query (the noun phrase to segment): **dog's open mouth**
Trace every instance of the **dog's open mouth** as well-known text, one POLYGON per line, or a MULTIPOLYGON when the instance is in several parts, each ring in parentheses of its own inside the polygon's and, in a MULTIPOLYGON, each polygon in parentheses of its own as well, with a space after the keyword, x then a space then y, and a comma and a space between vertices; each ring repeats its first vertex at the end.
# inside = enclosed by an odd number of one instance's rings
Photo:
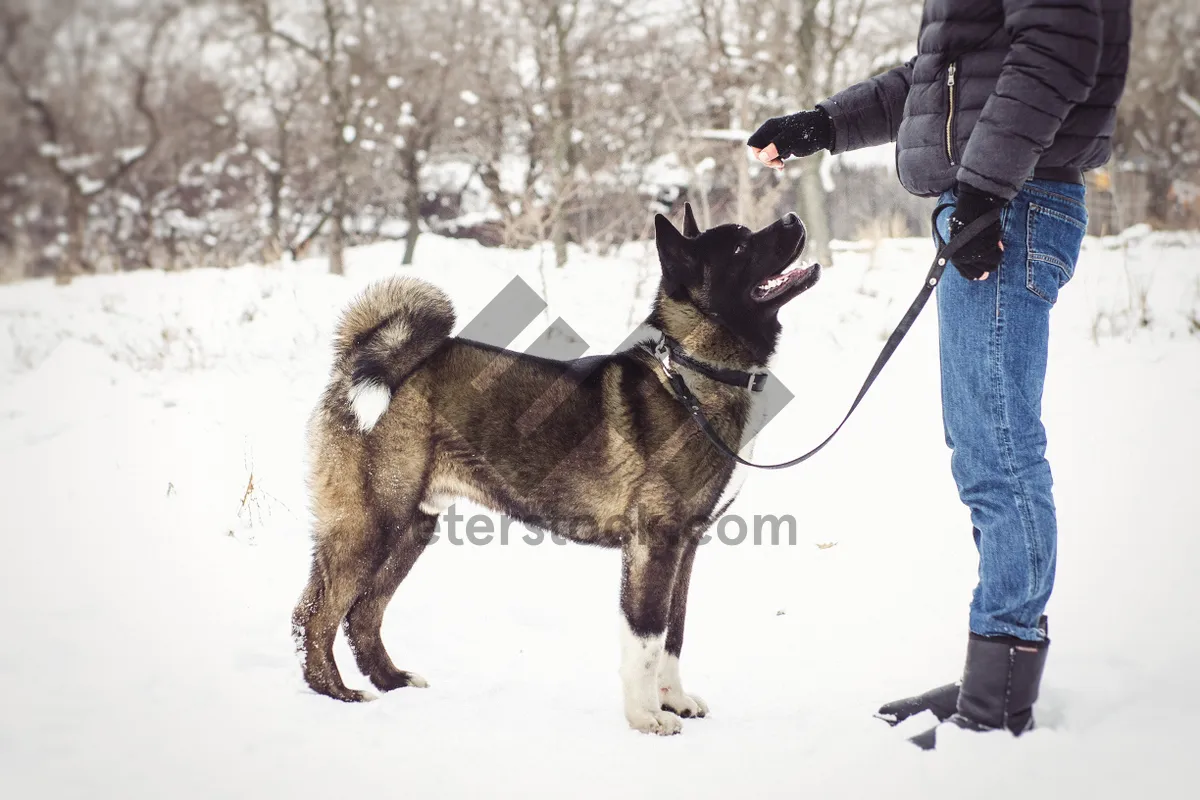
POLYGON ((769 302, 789 293, 797 295, 810 288, 819 281, 821 270, 820 264, 797 261, 785 267, 782 271, 771 276, 757 285, 751 292, 752 299, 761 303, 769 302))

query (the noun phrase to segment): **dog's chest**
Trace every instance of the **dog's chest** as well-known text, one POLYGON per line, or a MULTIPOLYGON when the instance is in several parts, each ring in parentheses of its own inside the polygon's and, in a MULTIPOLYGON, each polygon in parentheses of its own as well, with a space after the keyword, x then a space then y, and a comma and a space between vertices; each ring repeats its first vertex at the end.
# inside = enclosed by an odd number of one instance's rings
MULTIPOLYGON (((750 407, 747 414, 747 422, 742 435, 743 444, 738 453, 741 458, 751 461, 758 434, 762 429, 769 408, 764 393, 755 393, 750 395, 750 407)), ((713 520, 717 519, 726 512, 738 495, 751 469, 742 464, 734 462, 733 470, 714 507, 713 520)))

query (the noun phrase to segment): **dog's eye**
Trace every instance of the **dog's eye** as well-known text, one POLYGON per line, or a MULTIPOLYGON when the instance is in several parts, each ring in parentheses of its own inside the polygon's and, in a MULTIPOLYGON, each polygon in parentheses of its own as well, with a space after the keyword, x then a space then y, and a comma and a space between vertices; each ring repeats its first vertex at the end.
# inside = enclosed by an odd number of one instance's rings
POLYGON ((743 243, 738 245, 734 252, 735 255, 739 255, 745 252, 747 244, 743 243))

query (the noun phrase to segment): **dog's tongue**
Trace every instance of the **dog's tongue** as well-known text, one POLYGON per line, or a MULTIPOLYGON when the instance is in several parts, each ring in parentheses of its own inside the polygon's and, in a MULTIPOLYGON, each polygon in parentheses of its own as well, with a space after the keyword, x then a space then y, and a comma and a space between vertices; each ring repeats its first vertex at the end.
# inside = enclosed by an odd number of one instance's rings
POLYGON ((777 274, 770 277, 758 285, 758 289, 762 292, 770 292, 781 287, 786 283, 792 280, 803 277, 809 270, 811 265, 799 262, 796 262, 777 274))

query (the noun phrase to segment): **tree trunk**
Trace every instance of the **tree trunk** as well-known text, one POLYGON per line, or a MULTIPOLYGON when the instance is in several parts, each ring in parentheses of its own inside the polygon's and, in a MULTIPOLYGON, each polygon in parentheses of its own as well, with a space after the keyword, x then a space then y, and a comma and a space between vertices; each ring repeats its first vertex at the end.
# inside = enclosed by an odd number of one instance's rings
POLYGON ((564 267, 568 259, 567 245, 568 241, 568 199, 571 189, 572 170, 570 153, 572 145, 571 140, 572 122, 567 118, 561 116, 555 123, 553 153, 553 203, 550 210, 551 216, 551 234, 557 267, 564 267))
POLYGON ((283 172, 273 172, 268 174, 269 195, 268 230, 267 240, 264 244, 262 256, 265 263, 274 263, 279 261, 284 251, 281 214, 283 179, 283 172))
MULTIPOLYGON (((797 189, 797 199, 808 236, 808 257, 826 264, 830 261, 830 229, 827 205, 828 197, 821 180, 820 170, 828 151, 818 150, 816 154, 804 159, 797 189)), ((818 15, 819 0, 802 0, 796 14, 796 33, 793 63, 796 71, 794 81, 801 97, 807 98, 817 87, 818 67, 816 60, 818 36, 828 36, 831 31, 820 23, 818 15)))
POLYGON ((574 127, 574 97, 573 74, 568 39, 570 32, 567 22, 563 19, 557 3, 552 6, 551 19, 555 37, 555 102, 557 114, 554 133, 554 159, 555 193, 552 226, 552 237, 557 267, 564 267, 568 258, 567 245, 568 241, 567 208, 576 159, 572 135, 574 127))
POLYGON ((556 191, 557 197, 552 213, 553 215, 551 237, 554 249, 556 266, 561 268, 566 265, 568 258, 568 251, 567 247, 568 241, 565 204, 562 198, 565 187, 561 183, 556 191))
POLYGON ((415 150, 409 148, 404 157, 404 166, 407 181, 405 199, 405 205, 408 228, 405 239, 406 243, 402 264, 406 266, 412 265, 420 232, 421 208, 422 195, 419 174, 420 167, 415 150))
POLYGON ((34 246, 28 231, 24 227, 13 230, 13 237, 10 243, 11 247, 9 251, 8 270, 5 278, 14 280, 33 277, 33 267, 35 260, 33 256, 34 246))
POLYGON ((809 258, 827 265, 831 263, 831 252, 829 246, 831 235, 828 214, 828 197, 821 179, 820 172, 825 156, 824 150, 819 152, 805 160, 804 169, 799 179, 798 198, 801 211, 801 216, 807 231, 807 253, 809 258))
POLYGON ((330 243, 329 264, 330 273, 334 275, 345 275, 344 255, 345 243, 344 215, 344 205, 339 197, 335 197, 331 217, 332 226, 330 243))
MULTIPOLYGON (((1170 220, 1173 202, 1171 194, 1171 187, 1174 177, 1161 167, 1152 167, 1146 173, 1146 180, 1148 191, 1145 218, 1156 227, 1170 227, 1170 220)), ((1142 215, 1134 213, 1131 218, 1140 220, 1142 215)))
POLYGON ((55 283, 62 285, 69 284, 73 277, 82 273, 87 221, 87 200, 73 185, 68 191, 67 226, 67 238, 66 251, 59 264, 55 277, 55 283))
POLYGON ((759 226, 759 221, 754 213, 756 206, 753 189, 749 175, 750 165, 748 159, 742 157, 742 145, 736 142, 735 147, 734 163, 739 165, 737 174, 736 211, 735 219, 741 223, 753 228, 759 226))
POLYGON ((344 276, 345 218, 348 201, 348 182, 347 167, 350 142, 346 141, 346 127, 349 120, 349 100, 346 87, 342 86, 339 78, 338 67, 340 20, 334 3, 330 0, 325 0, 323 4, 325 27, 328 38, 322 60, 322 69, 329 98, 333 111, 331 137, 334 179, 335 183, 330 215, 332 223, 329 260, 331 274, 344 276))
POLYGON ((331 275, 345 275, 344 253, 345 245, 345 217, 347 205, 348 179, 346 172, 346 144, 343 139, 344 116, 339 114, 335 123, 334 154, 334 177, 335 183, 330 216, 331 229, 329 262, 331 275))

